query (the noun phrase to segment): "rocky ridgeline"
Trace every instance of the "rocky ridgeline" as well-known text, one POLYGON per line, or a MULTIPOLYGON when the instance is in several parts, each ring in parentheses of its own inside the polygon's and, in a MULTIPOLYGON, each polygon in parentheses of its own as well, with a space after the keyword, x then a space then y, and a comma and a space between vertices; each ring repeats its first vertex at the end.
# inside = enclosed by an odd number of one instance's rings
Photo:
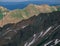
POLYGON ((60 11, 55 11, 57 12, 45 13, 41 13, 38 15, 37 16, 35 15, 26 20, 23 20, 17 23, 11 23, 7 24, 0 28, 0 46, 60 46, 60 11))
MULTIPOLYGON (((8 9, 1 6, 0 7, 0 14, 7 15, 6 14, 10 11, 8 9)), ((0 15, 0 16, 1 16, 2 15, 0 15)))
MULTIPOLYGON (((0 26, 2 26, 8 23, 16 23, 23 20, 27 19, 35 15, 38 15, 40 13, 47 13, 55 11, 57 11, 57 8, 55 6, 43 5, 35 5, 31 4, 29 5, 23 9, 18 9, 12 10, 10 11, 5 8, 1 7, 0 6, 1 11, 0 9, 1 13, 3 13, 4 16, 2 18, 1 16, 0 22, 0 26), (8 13, 8 11, 9 11, 9 12, 8 13)), ((2 14, 0 15, 2 16, 2 14)))

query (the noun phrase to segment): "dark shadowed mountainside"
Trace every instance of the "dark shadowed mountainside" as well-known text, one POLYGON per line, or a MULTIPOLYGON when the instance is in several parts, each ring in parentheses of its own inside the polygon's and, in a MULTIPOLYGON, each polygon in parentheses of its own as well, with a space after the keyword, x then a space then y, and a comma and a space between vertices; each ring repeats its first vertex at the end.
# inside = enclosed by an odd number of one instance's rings
POLYGON ((2 27, 0 27, 0 46, 60 46, 60 11, 54 11, 56 12, 46 13, 41 13, 37 16, 35 15, 26 20, 23 20, 17 23, 11 23, 7 24, 2 27))

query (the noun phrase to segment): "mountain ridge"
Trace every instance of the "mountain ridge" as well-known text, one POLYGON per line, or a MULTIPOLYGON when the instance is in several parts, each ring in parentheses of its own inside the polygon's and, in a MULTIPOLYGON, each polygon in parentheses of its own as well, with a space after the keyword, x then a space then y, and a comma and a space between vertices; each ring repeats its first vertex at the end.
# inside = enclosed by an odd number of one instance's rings
POLYGON ((15 23, 24 19, 27 19, 33 16, 34 15, 38 15, 40 13, 46 13, 50 12, 57 11, 57 8, 55 6, 51 6, 44 4, 46 5, 37 5, 31 4, 26 7, 27 8, 22 9, 18 9, 9 11, 5 16, 4 18, 3 16, 3 20, 0 20, 0 24, 1 23, 0 25, 2 25, 9 23, 15 23), (2 23, 3 23, 4 24, 2 24, 2 23))
MULTIPOLYGON (((46 43, 48 43, 50 40, 54 40, 57 39, 60 40, 59 34, 60 35, 60 11, 51 12, 51 13, 41 13, 39 15, 36 16, 34 16, 26 20, 24 20, 17 23, 11 23, 3 26, 3 27, 1 27, 1 34, 0 34, 0 46, 9 46, 10 45, 10 46, 25 46, 25 45, 28 46, 30 44, 30 46, 38 46, 39 45, 39 46, 45 46, 46 43), (34 40, 34 42, 31 45, 30 43, 34 40), (50 29, 48 32, 46 32, 48 29, 50 29), (40 33, 43 32, 40 37, 40 33), (55 29, 57 29, 55 30, 55 29), (58 28, 57 28, 58 27, 58 28), (52 28, 52 29, 51 29, 52 28), (6 32, 7 32, 7 33, 6 32), (13 35, 12 35, 13 34, 13 35), (35 39, 35 40, 34 39, 35 39), (26 44, 27 43, 27 44, 26 44)), ((50 46, 50 45, 54 45, 54 41, 53 41, 53 44, 48 44, 48 46, 50 46)), ((56 45, 58 45, 56 44, 56 45)), ((58 43, 59 44, 59 43, 58 43)))

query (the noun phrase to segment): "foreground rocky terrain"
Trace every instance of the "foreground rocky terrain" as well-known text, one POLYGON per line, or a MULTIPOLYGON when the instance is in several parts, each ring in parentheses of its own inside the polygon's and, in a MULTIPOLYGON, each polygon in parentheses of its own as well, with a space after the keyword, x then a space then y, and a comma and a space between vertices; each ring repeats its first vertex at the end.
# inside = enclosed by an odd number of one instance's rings
POLYGON ((54 6, 44 5, 35 5, 31 4, 29 5, 23 9, 21 9, 9 10, 1 6, 0 9, 1 13, 0 11, 0 26, 2 26, 8 23, 16 23, 23 20, 27 19, 35 15, 38 15, 40 13, 47 13, 59 10, 54 6))
POLYGON ((60 11, 54 11, 56 12, 46 13, 40 13, 39 15, 35 15, 29 18, 30 19, 23 20, 19 22, 15 23, 11 23, 7 24, 2 27, 0 27, 0 46, 60 46, 60 11))

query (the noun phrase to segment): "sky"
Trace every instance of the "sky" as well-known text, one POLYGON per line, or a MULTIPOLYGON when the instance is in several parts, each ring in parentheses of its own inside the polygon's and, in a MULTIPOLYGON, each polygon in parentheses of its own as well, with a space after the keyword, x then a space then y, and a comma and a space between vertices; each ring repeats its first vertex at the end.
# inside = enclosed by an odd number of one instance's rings
POLYGON ((29 1, 49 1, 52 2, 50 1, 56 2, 60 2, 60 0, 0 0, 0 2, 18 2, 29 1))
POLYGON ((18 2, 27 1, 29 0, 0 0, 0 2, 18 2))

